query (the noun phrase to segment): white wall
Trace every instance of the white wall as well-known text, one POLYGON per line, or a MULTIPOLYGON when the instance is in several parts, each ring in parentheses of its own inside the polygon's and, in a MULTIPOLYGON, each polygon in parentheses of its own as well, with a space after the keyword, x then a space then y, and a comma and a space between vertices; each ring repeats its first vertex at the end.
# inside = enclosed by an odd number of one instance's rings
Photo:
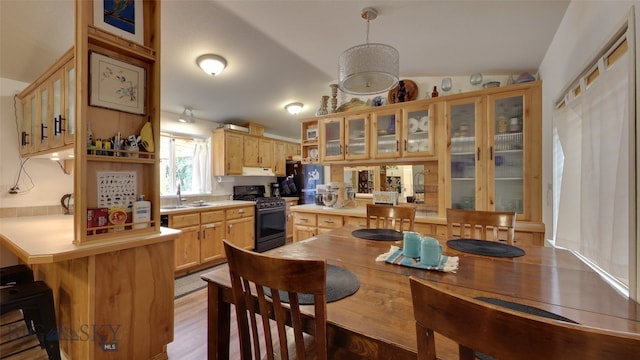
POLYGON ((60 199, 64 194, 73 192, 73 176, 64 174, 57 162, 46 159, 30 159, 26 163, 18 185, 21 190, 19 194, 13 195, 8 193, 9 189, 15 185, 20 168, 19 141, 17 126, 17 121, 14 110, 14 94, 18 93, 29 84, 8 79, 0 78, 0 207, 16 207, 54 205, 60 204, 60 199), (29 181, 29 175, 33 183, 29 181))
MULTIPOLYGON (((565 89, 595 57, 627 19, 632 8, 634 8, 636 27, 635 35, 636 63, 640 58, 640 31, 638 25, 640 18, 640 1, 591 1, 573 0, 570 5, 539 69, 539 74, 543 82, 542 96, 543 102, 543 220, 546 225, 546 238, 550 238, 553 232, 552 225, 552 201, 551 188, 553 172, 552 156, 552 115, 555 102, 564 94, 565 89)), ((633 259, 630 263, 630 294, 632 298, 640 299, 640 276, 636 272, 638 268, 633 259)), ((640 72, 636 64, 636 110, 640 101, 640 72)), ((636 258, 640 258, 640 250, 636 241, 636 258)))
MULTIPOLYGON (((546 225, 546 237, 551 238, 552 210, 552 199, 551 188, 553 171, 552 166, 552 116, 554 105, 565 89, 594 58, 620 27, 626 19, 631 7, 635 4, 636 22, 640 17, 640 0, 630 1, 591 1, 573 0, 568 7, 562 22, 540 66, 539 75, 542 80, 543 116, 543 220, 546 225)), ((636 24, 636 49, 640 48, 639 44, 640 38, 636 24)), ((636 84, 640 83, 636 78, 636 84)))

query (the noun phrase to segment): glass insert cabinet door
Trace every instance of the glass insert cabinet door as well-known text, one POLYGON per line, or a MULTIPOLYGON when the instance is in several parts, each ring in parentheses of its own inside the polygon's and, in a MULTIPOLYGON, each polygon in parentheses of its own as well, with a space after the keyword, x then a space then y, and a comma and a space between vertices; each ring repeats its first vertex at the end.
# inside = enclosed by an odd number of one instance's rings
POLYGON ((402 147, 403 157, 413 157, 434 155, 435 151, 433 138, 434 138, 434 105, 423 106, 408 106, 403 109, 403 142, 402 147))
POLYGON ((448 112, 450 120, 450 162, 449 166, 451 187, 450 202, 451 208, 474 210, 482 207, 482 194, 476 190, 480 182, 480 167, 478 166, 480 151, 478 142, 481 138, 479 133, 480 129, 477 123, 477 115, 479 111, 480 103, 474 99, 461 102, 452 102, 448 104, 448 112))
POLYGON ((394 158, 399 157, 400 153, 399 134, 401 130, 399 127, 401 115, 399 110, 395 110, 380 110, 373 113, 372 145, 373 149, 373 156, 376 158, 394 158))
POLYGON ((493 206, 496 211, 514 211, 521 215, 524 210, 524 198, 523 194, 525 185, 524 180, 524 132, 526 119, 523 112, 524 104, 524 96, 517 94, 513 96, 489 99, 489 107, 490 125, 493 129, 492 139, 493 161, 489 169, 489 178, 493 180, 493 206))
POLYGON ((320 131, 320 142, 322 145, 320 157, 320 161, 327 160, 340 160, 344 159, 344 120, 343 116, 338 118, 330 118, 319 121, 320 131))
POLYGON ((345 159, 351 160, 354 159, 367 159, 369 156, 369 114, 363 114, 359 115, 346 116, 345 120, 345 131, 346 135, 345 154, 345 159))

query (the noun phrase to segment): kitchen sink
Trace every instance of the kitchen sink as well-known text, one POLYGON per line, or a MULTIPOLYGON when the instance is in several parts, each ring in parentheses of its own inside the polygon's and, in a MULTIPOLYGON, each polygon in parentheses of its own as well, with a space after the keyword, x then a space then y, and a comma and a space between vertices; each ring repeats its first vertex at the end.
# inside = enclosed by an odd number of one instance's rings
POLYGON ((183 205, 167 205, 165 206, 161 206, 160 209, 162 210, 166 210, 181 209, 188 208, 191 206, 183 205))

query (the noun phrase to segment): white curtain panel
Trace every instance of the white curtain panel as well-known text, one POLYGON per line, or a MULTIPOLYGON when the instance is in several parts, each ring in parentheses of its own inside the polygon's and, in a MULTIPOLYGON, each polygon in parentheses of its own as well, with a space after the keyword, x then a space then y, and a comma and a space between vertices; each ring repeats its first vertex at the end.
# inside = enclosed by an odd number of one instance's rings
POLYGON ((197 139, 194 139, 193 175, 192 178, 192 191, 195 193, 211 193, 211 173, 209 157, 210 151, 210 145, 209 141, 197 139))
POLYGON ((629 88, 628 55, 624 55, 607 70, 600 60, 600 75, 590 86, 584 86, 581 95, 569 101, 565 107, 554 112, 554 125, 558 138, 555 149, 561 155, 556 158, 556 165, 561 165, 560 169, 556 168, 556 186, 560 186, 558 193, 556 219, 556 245, 575 250, 621 281, 628 285, 628 264, 630 208, 634 200, 629 198, 629 187, 635 182, 629 169, 629 157, 630 147, 628 134, 631 129, 629 121, 629 88))

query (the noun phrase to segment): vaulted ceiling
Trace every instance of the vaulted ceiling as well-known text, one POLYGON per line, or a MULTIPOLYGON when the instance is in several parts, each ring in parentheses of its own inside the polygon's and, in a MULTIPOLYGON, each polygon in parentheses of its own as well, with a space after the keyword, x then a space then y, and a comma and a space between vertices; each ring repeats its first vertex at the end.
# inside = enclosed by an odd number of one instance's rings
MULTIPOLYGON (((529 0, 487 1, 482 0, 366 1, 317 0, 301 1, 264 0, 258 1, 171 0, 162 2, 161 49, 161 109, 179 115, 187 105, 198 120, 239 123, 254 122, 264 125, 267 132, 293 138, 299 137, 298 118, 314 116, 322 95, 329 95, 329 85, 338 78, 338 56, 347 48, 365 42, 366 22, 359 16, 362 8, 369 6, 378 10, 378 18, 370 24, 370 41, 388 44, 398 48, 400 55, 400 74, 402 78, 468 75, 473 73, 510 74, 525 71, 535 72, 543 58, 568 5, 568 0, 533 1, 529 0), (222 75, 215 77, 206 76, 195 64, 195 58, 204 53, 215 53, 225 57, 229 65, 222 75), (295 118, 284 111, 284 104, 294 101, 304 102, 305 106, 301 114, 295 118)), ((70 0, 1 0, 0 5, 0 77, 31 83, 65 51, 73 45, 74 2, 70 0)))

